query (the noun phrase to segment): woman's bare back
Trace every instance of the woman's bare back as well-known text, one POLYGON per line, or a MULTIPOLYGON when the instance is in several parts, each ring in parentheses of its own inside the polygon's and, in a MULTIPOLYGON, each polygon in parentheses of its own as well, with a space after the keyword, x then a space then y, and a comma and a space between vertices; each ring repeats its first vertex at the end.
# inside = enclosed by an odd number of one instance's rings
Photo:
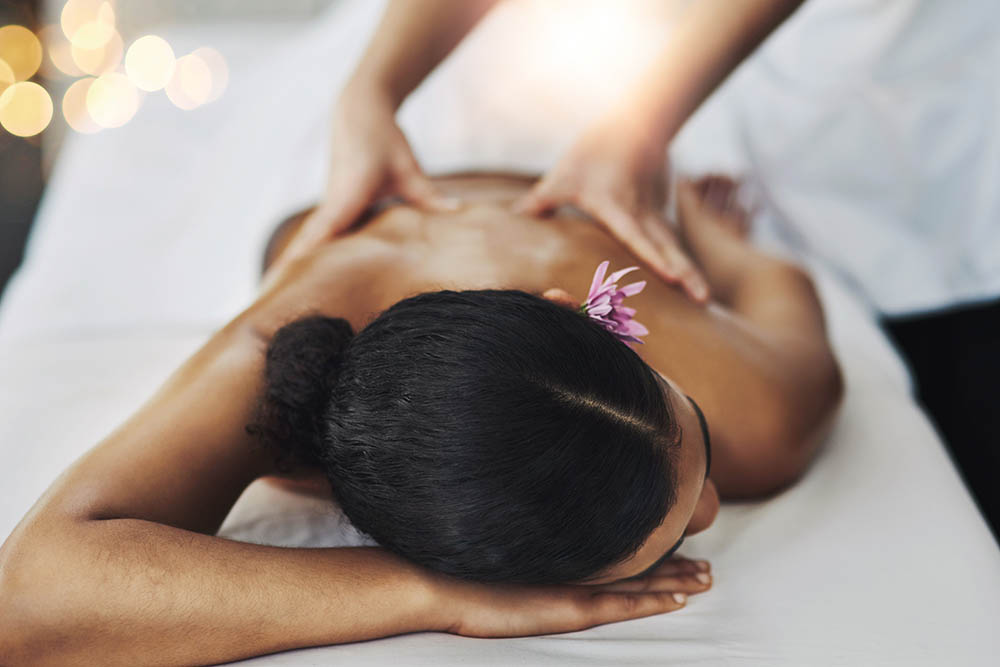
MULTIPOLYGON (((645 291, 629 300, 651 333, 635 349, 651 367, 677 383, 704 408, 716 445, 712 477, 725 496, 760 495, 785 485, 802 471, 827 427, 839 394, 839 376, 823 332, 822 313, 807 277, 795 268, 758 253, 698 201, 682 206, 684 239, 706 273, 714 292, 725 300, 706 307, 692 303, 680 289, 663 283, 642 268, 633 276, 649 281, 645 291), (755 292, 785 303, 779 307, 763 302, 755 292)), ((405 205, 386 207, 358 225, 358 230, 327 244, 303 260, 283 266, 279 253, 297 226, 288 224, 275 242, 276 266, 265 276, 265 290, 248 313, 266 336, 291 319, 310 311, 347 319, 357 330, 378 313, 409 295, 444 289, 517 289, 539 294, 558 287, 582 302, 597 264, 608 258, 613 269, 640 263, 594 223, 570 211, 542 220, 513 214, 508 205, 529 187, 532 179, 503 175, 461 175, 437 179, 440 189, 464 201, 461 209, 452 213, 427 213, 405 205)))

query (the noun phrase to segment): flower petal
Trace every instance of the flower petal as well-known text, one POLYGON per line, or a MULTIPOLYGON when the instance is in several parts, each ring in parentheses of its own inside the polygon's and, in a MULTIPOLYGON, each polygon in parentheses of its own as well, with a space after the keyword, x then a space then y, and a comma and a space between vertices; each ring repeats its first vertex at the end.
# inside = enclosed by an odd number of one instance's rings
POLYGON ((625 296, 633 296, 639 293, 643 290, 647 283, 646 281, 640 281, 624 286, 618 291, 625 296))
POLYGON ((605 260, 597 267, 592 282, 588 295, 588 301, 592 298, 601 286, 608 268, 610 264, 610 260, 605 260))
POLYGON ((624 276, 633 271, 638 270, 639 266, 632 266, 615 272, 610 275, 605 282, 605 284, 615 284, 624 276))
POLYGON ((627 324, 627 333, 631 335, 640 336, 648 335, 649 331, 645 326, 638 322, 634 320, 630 320, 627 324))
POLYGON ((588 309, 588 313, 592 315, 603 316, 608 314, 612 312, 614 308, 609 304, 603 304, 595 306, 588 309))
POLYGON ((613 305, 612 298, 610 294, 602 294, 594 299, 588 302, 588 306, 591 307, 607 305, 613 305))

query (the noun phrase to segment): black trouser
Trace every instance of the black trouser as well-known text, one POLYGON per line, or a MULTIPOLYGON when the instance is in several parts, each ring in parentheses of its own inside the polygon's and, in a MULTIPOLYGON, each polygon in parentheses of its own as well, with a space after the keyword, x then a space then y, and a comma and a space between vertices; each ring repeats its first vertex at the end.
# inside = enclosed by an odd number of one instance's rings
POLYGON ((936 424, 966 482, 992 529, 995 538, 1000 542, 1000 391, 1000 299, 985 303, 921 316, 888 318, 882 322, 911 367, 917 386, 919 399, 936 424))

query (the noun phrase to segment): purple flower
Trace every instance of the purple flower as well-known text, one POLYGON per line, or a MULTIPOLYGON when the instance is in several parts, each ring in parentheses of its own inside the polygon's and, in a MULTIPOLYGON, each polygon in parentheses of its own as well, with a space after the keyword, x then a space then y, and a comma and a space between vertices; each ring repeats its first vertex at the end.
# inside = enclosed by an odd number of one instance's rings
POLYGON ((634 266, 617 271, 605 278, 610 262, 606 260, 599 265, 595 273, 587 299, 580 307, 580 311, 603 326, 621 341, 627 344, 644 342, 637 337, 649 334, 647 328, 633 319, 636 310, 623 305, 624 298, 640 293, 646 285, 646 280, 632 283, 619 289, 617 283, 619 279, 638 268, 634 266))

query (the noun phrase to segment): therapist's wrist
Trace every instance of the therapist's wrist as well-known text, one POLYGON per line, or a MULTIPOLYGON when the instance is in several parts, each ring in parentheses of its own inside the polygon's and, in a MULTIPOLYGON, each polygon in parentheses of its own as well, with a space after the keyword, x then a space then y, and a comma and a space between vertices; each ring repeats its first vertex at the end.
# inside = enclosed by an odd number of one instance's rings
POLYGON ((615 110, 606 115, 588 129, 583 141, 599 148, 610 158, 619 163, 637 166, 663 161, 670 137, 651 120, 637 113, 630 113, 626 110, 615 110))
POLYGON ((359 69, 351 78, 345 86, 340 99, 367 104, 395 113, 406 99, 408 92, 390 78, 382 75, 375 71, 359 69))

